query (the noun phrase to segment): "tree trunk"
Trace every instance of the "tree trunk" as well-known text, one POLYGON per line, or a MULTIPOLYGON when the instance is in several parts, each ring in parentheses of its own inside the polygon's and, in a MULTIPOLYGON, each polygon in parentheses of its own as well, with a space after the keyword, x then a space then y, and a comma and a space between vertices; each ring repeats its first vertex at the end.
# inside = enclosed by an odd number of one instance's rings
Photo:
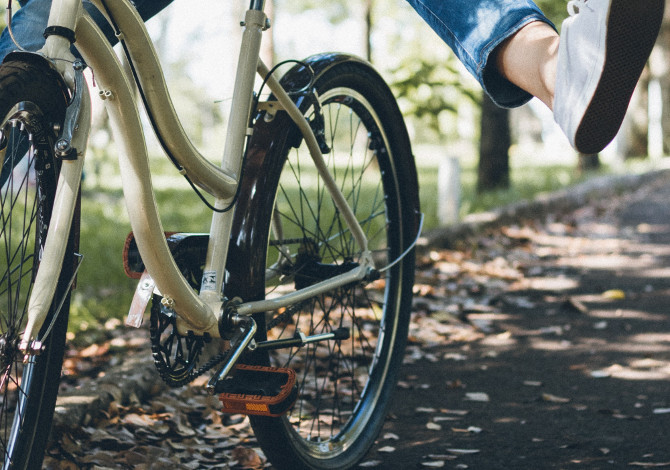
POLYGON ((509 123, 509 110, 497 106, 485 93, 482 98, 481 117, 480 158, 479 157, 477 191, 480 193, 496 189, 508 188, 510 183, 509 156, 509 150, 511 143, 511 139, 509 123))
POLYGON ((599 154, 585 154, 579 153, 578 158, 578 173, 582 174, 589 171, 594 171, 600 168, 600 161, 599 154))
POLYGON ((663 151, 665 155, 670 154, 670 68, 670 0, 666 0, 664 19, 659 37, 656 44, 656 49, 650 61, 652 76, 658 79, 660 83, 662 100, 662 112, 661 121, 663 130, 664 142, 664 146, 663 151))
POLYGON ((365 47, 366 59, 370 62, 372 62, 372 45, 371 41, 372 27, 372 18, 373 4, 374 0, 365 0, 365 6, 364 4, 365 12, 364 16, 365 24, 365 47))

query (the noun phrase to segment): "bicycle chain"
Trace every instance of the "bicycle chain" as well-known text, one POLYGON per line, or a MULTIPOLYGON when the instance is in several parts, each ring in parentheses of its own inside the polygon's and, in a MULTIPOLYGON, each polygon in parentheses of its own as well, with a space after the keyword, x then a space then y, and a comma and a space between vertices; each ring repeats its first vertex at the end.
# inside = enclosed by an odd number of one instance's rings
MULTIPOLYGON (((172 375, 173 369, 168 366, 163 359, 162 355, 160 339, 160 332, 158 326, 158 319, 154 322, 152 318, 149 329, 152 353, 154 358, 154 362, 160 377, 167 385, 173 388, 179 387, 191 382, 221 363, 226 357, 225 353, 218 354, 209 359, 206 363, 197 369, 191 371, 184 377, 180 379, 175 379, 172 375)), ((160 315, 166 316, 161 312, 161 304, 157 297, 152 298, 151 316, 160 315)), ((198 346, 195 361, 200 354, 207 340, 204 337, 198 346)), ((176 328, 176 315, 169 320, 172 328, 176 328)), ((186 337, 177 334, 176 340, 179 341, 186 337)))
MULTIPOLYGON (((180 387, 189 383, 209 371, 223 362, 226 357, 226 353, 219 353, 211 358, 199 368, 192 370, 185 376, 179 379, 175 379, 172 375, 173 369, 167 365, 162 356, 163 352, 161 348, 158 317, 155 321, 151 321, 149 329, 152 353, 154 358, 154 362, 160 377, 167 385, 173 388, 180 387)), ((289 307, 282 313, 273 318, 266 326, 268 330, 277 326, 282 323, 286 323, 290 321, 293 315, 303 307, 308 301, 303 301, 289 307)), ((167 317, 161 310, 162 305, 159 299, 152 299, 151 316, 160 315, 167 317)), ((205 344, 207 340, 203 338, 197 346, 198 350, 195 354, 196 360, 205 344)), ((171 327, 176 329, 176 316, 172 316, 169 320, 171 324, 167 328, 171 327)), ((186 337, 176 334, 176 341, 180 341, 186 337)))

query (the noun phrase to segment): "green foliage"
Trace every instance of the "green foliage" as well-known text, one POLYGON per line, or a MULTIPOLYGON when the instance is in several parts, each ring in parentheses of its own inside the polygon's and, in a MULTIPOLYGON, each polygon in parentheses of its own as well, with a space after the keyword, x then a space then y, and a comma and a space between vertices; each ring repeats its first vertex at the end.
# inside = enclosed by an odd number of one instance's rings
POLYGON ((451 55, 447 61, 438 62, 421 57, 412 57, 390 72, 390 85, 399 103, 404 115, 418 120, 433 131, 438 139, 445 133, 441 125, 441 114, 446 113, 453 113, 457 111, 459 102, 466 100, 476 104, 479 100, 479 91, 465 85, 461 74, 457 68, 455 56, 451 55))
POLYGON ((541 8, 545 15, 559 28, 562 21, 567 16, 567 12, 566 8, 567 2, 564 0, 536 0, 537 5, 541 8))

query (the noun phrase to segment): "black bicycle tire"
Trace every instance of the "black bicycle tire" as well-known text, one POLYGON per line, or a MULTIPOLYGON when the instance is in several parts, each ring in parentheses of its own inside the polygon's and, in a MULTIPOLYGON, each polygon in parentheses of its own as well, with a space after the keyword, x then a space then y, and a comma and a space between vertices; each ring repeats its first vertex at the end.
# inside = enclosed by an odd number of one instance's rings
MULTIPOLYGON (((373 443, 384 421, 386 411, 402 360, 409 322, 414 271, 414 255, 412 249, 403 260, 390 270, 397 280, 397 292, 390 293, 399 299, 392 307, 392 331, 387 330, 379 361, 384 367, 377 367, 372 384, 368 395, 375 397, 365 400, 372 408, 358 415, 363 415, 365 432, 357 432, 353 442, 347 442, 342 451, 325 457, 310 454, 292 432, 285 418, 250 417, 257 440, 273 465, 281 469, 339 469, 348 468, 360 461, 373 443)), ((357 61, 344 61, 330 66, 314 80, 313 84, 320 97, 334 89, 350 90, 359 99, 363 99, 376 115, 386 135, 390 158, 383 165, 386 173, 384 185, 394 186, 384 192, 395 192, 390 197, 398 200, 391 221, 396 223, 401 239, 394 248, 394 256, 398 256, 410 246, 416 234, 419 208, 416 172, 405 126, 392 94, 379 75, 364 63, 357 61)), ((247 176, 253 183, 247 184, 241 195, 238 207, 240 235, 256 239, 252 241, 238 243, 235 247, 243 251, 232 254, 246 256, 249 261, 247 283, 244 287, 234 282, 235 276, 231 275, 230 290, 235 291, 236 285, 251 297, 260 298, 265 295, 265 255, 269 237, 270 223, 276 187, 288 152, 301 141, 296 128, 281 114, 266 126, 260 117, 248 154, 247 176), (253 245, 252 252, 243 250, 253 245)), ((265 315, 258 315, 256 319, 261 333, 256 339, 265 339, 265 315)), ((262 353, 245 359, 250 362, 267 363, 267 359, 262 353)), ((310 107, 306 99, 302 107, 310 107)))
MULTIPOLYGON (((1 391, 3 404, 0 408, 0 449, 3 454, 3 468, 20 469, 33 469, 41 467, 54 413, 64 352, 69 310, 69 292, 75 265, 74 253, 78 239, 78 211, 77 207, 54 300, 40 335, 44 334, 50 324, 52 329, 44 342, 44 348, 40 354, 32 356, 31 362, 21 369, 18 363, 23 360, 13 347, 3 351, 3 365, 6 358, 11 361, 1 372, 3 379, 16 381, 17 399, 14 410, 8 408, 10 386, 1 391), (23 406, 17 406, 19 392, 25 385, 23 406), (60 312, 52 323, 55 310, 60 312), (10 377, 14 371, 17 377, 10 377)), ((9 114, 16 111, 19 104, 23 107, 19 120, 25 123, 27 132, 34 135, 35 148, 33 161, 40 167, 35 173, 35 221, 22 230, 34 230, 34 246, 31 239, 24 245, 32 245, 35 254, 42 248, 48 229, 60 164, 54 156, 55 130, 62 124, 69 94, 58 74, 41 58, 26 58, 7 62, 0 67, 0 116, 3 128, 9 114)), ((0 335, 5 340, 13 336, 12 331, 21 331, 25 325, 25 315, 18 314, 15 325, 8 325, 11 313, 1 323, 0 335)), ((11 261, 8 255, 0 290, 14 286, 9 275, 11 261)), ((32 271, 30 283, 32 284, 39 257, 25 252, 21 258, 27 261, 32 271)), ((4 224, 0 240, 6 253, 15 248, 4 224)), ((6 295, 0 308, 14 311, 11 296, 6 295)), ((22 304, 16 306, 16 311, 25 310, 25 296, 17 296, 22 304)), ((9 195, 9 181, 1 193, 4 201, 9 195)), ((0 207, 4 218, 10 218, 12 210, 5 212, 8 206, 0 207)), ((17 171, 22 172, 19 164, 13 163, 11 180, 17 171)), ((21 178, 27 188, 29 168, 21 178)), ((17 160, 31 161, 31 157, 20 155, 17 160)))

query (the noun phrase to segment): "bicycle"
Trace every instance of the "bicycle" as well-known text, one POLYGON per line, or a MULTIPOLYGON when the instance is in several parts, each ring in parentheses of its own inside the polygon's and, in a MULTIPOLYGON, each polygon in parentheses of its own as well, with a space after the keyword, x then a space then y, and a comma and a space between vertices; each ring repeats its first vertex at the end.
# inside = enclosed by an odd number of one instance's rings
POLYGON ((128 0, 92 0, 112 26, 130 63, 130 76, 125 72, 104 35, 82 8, 80 0, 53 0, 45 47, 37 53, 19 50, 8 55, 0 69, 0 218, 0 247, 5 266, 0 266, 0 354, 1 365, 0 440, 5 468, 38 468, 41 464, 55 406, 68 321, 70 295, 83 257, 78 253, 80 184, 90 123, 90 93, 83 78, 84 63, 93 70, 99 96, 106 104, 119 154, 124 193, 133 232, 127 241, 123 259, 128 274, 140 279, 127 322, 138 327, 149 303, 152 352, 161 376, 170 386, 183 386, 204 373, 212 374, 206 389, 221 398, 223 410, 248 414, 259 445, 277 468, 349 468, 362 459, 380 430, 403 356, 411 306, 414 269, 414 246, 421 229, 416 171, 404 122, 389 88, 369 64, 348 54, 319 54, 295 63, 281 78, 258 58, 262 32, 270 26, 261 0, 252 0, 246 13, 224 155, 219 167, 200 155, 185 134, 174 111, 155 51, 140 17, 128 0), (146 148, 131 82, 135 83, 164 151, 213 213, 209 234, 164 233, 154 200, 146 148), (205 358, 205 343, 219 343, 221 352, 205 358), (73 43, 84 62, 69 52, 73 43), (263 99, 262 88, 268 87, 272 95, 263 99), (255 75, 263 82, 255 93, 255 75))

